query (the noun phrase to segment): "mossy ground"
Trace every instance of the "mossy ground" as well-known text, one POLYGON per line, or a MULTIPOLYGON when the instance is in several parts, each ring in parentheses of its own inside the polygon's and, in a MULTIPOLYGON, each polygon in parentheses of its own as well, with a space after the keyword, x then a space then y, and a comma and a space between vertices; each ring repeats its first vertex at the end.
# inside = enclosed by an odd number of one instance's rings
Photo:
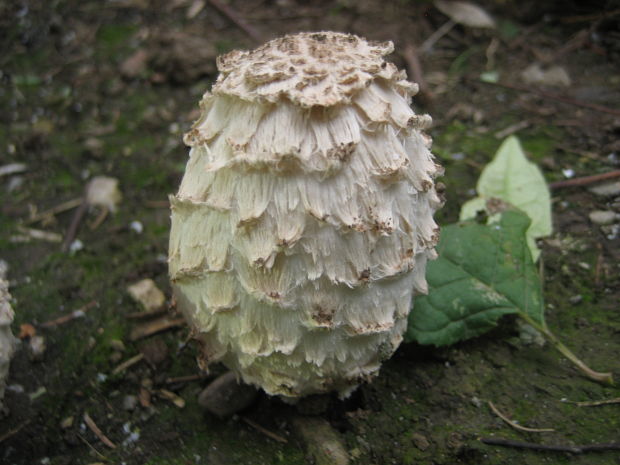
MULTIPOLYGON (((0 256, 9 263, 17 334, 21 324, 33 324, 48 344, 42 360, 31 360, 25 339, 13 361, 5 403, 8 413, 0 420, 0 463, 88 464, 97 462, 137 464, 302 464, 308 461, 290 426, 297 409, 264 396, 244 415, 289 440, 285 445, 274 441, 247 425, 240 416, 221 421, 200 411, 195 397, 209 379, 166 385, 166 378, 197 373, 194 345, 181 346, 189 331, 182 329, 155 336, 166 344, 168 357, 154 365, 141 362, 120 375, 110 374, 118 363, 112 341, 124 341, 123 361, 143 350, 145 341, 130 342, 129 333, 137 323, 126 315, 139 310, 126 293, 127 284, 150 276, 169 295, 165 260, 169 222, 165 201, 178 185, 187 156, 180 137, 195 115, 196 103, 215 75, 199 74, 183 81, 159 60, 168 53, 158 45, 158 36, 181 31, 203 37, 218 54, 235 47, 252 47, 251 41, 208 4, 192 20, 187 17, 192 2, 87 2, 58 1, 0 6, 1 76, 0 165, 16 161, 29 166, 9 192, 9 178, 0 178, 0 256), (74 253, 60 252, 60 243, 13 241, 34 208, 40 212, 82 195, 86 180, 97 174, 118 177, 124 198, 118 212, 92 231, 95 212, 86 216, 77 235, 85 247, 74 253), (151 407, 123 410, 123 397, 138 394, 144 381, 173 390, 187 402, 183 409, 153 396, 151 407), (121 65, 140 48, 148 49, 152 59, 133 75, 120 75, 121 65), (93 301, 97 303, 81 318, 47 330, 41 324, 93 301), (118 447, 108 449, 83 424, 85 411, 118 447), (129 226, 135 220, 144 226, 140 234, 129 226), (60 426, 70 416, 74 424, 60 426)), ((343 402, 332 400, 325 416, 342 434, 355 464, 469 464, 618 463, 617 451, 577 456, 485 446, 477 438, 491 436, 551 444, 582 444, 617 441, 620 424, 619 406, 579 407, 572 402, 619 398, 619 388, 602 386, 585 379, 552 348, 526 347, 519 339, 514 320, 506 318, 497 329, 480 338, 443 349, 406 345, 383 367, 380 377, 343 402), (555 428, 554 433, 523 433, 510 428, 488 410, 487 400, 525 426, 555 428)), ((458 27, 422 60, 436 96, 432 104, 420 109, 434 114, 434 151, 446 168, 447 204, 437 217, 444 224, 455 221, 461 204, 473 195, 476 179, 501 142, 495 133, 527 119, 528 125, 517 132, 529 157, 541 165, 549 182, 563 179, 563 168, 584 176, 610 170, 618 125, 613 116, 476 82, 475 78, 489 67, 489 47, 492 35, 458 27)), ((554 192, 555 240, 542 246, 548 326, 591 367, 620 374, 618 239, 610 239, 587 220, 587 213, 609 205, 583 188, 554 192)), ((587 43, 563 55, 555 53, 581 30, 596 27, 595 20, 569 23, 561 18, 599 12, 566 12, 548 5, 550 22, 541 24, 533 2, 488 2, 487 6, 501 20, 494 66, 507 81, 539 55, 552 56, 570 72, 574 86, 564 92, 617 108, 620 73, 611 58, 614 49, 587 43)), ((445 20, 428 2, 366 2, 302 5, 295 2, 232 2, 232 6, 270 37, 297 30, 325 29, 346 30, 375 39, 396 41, 397 50, 409 41, 421 42, 445 20), (377 17, 385 23, 377 31, 377 17)), ((69 210, 33 227, 65 234, 74 212, 69 210)))

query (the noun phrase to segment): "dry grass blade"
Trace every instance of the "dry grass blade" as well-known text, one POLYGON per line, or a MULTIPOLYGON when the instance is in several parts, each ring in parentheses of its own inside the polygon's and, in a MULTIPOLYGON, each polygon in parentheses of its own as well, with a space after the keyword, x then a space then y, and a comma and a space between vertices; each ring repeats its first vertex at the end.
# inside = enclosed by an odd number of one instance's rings
POLYGON ((620 397, 609 399, 597 401, 592 401, 576 402, 576 405, 580 407, 590 407, 608 405, 616 404, 620 404, 620 397))
POLYGON ((266 429, 260 425, 246 417, 241 417, 245 423, 252 427, 258 431, 276 441, 284 444, 288 443, 287 439, 286 439, 281 436, 266 429))
POLYGON ((528 432, 538 432, 536 433, 545 432, 553 432, 555 429, 547 428, 531 428, 522 426, 515 422, 516 421, 511 420, 497 409, 491 401, 488 401, 488 404, 492 411, 500 418, 510 426, 518 430, 528 432))

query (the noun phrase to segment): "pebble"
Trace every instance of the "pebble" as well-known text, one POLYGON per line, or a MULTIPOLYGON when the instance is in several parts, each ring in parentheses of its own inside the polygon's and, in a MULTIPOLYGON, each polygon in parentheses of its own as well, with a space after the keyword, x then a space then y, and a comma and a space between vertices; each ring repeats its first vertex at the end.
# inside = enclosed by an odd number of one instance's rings
POLYGON ((211 383, 199 394, 198 403, 212 413, 219 417, 223 418, 228 417, 250 406, 254 401, 258 392, 256 388, 239 382, 233 372, 227 372, 217 378, 211 383))
POLYGON ((45 337, 38 335, 34 335, 36 336, 31 337, 29 341, 29 347, 32 359, 37 360, 41 360, 46 350, 46 346, 45 337))
POLYGON ((126 395, 123 399, 122 403, 122 407, 124 410, 131 411, 135 409, 138 401, 137 396, 133 395, 126 395))
POLYGON ((616 181, 608 183, 602 184, 590 188, 589 191, 599 196, 608 197, 620 195, 620 181, 616 181))
POLYGON ((128 286, 127 290, 130 295, 136 302, 140 303, 145 311, 155 311, 163 307, 165 303, 165 296, 152 279, 147 278, 128 286))
POLYGON ((412 440, 416 447, 422 451, 425 451, 430 445, 430 443, 428 439, 423 435, 419 433, 413 433, 412 436, 412 440))
POLYGON ((596 210, 589 213, 589 217, 591 222, 598 225, 608 225, 613 223, 620 215, 612 211, 606 210, 596 210))
POLYGON ((300 416, 294 419, 293 424, 297 433, 305 444, 308 453, 312 458, 315 465, 348 465, 350 462, 349 456, 342 439, 339 433, 325 420, 319 417, 308 417, 300 416))

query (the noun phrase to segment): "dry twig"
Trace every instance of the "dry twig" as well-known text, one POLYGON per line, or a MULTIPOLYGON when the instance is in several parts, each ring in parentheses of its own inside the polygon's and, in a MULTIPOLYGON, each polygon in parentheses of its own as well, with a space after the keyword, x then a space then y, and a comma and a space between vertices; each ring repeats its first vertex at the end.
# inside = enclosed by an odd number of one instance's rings
POLYGON ((83 198, 75 198, 62 203, 42 212, 35 214, 26 220, 24 224, 29 224, 37 222, 45 219, 68 210, 78 207, 83 202, 83 198))
POLYGON ((201 380, 206 378, 209 376, 205 374, 193 374, 195 375, 191 375, 176 377, 167 378, 165 381, 165 384, 172 384, 183 383, 201 380))
POLYGON ((607 405, 615 404, 619 404, 620 402, 620 397, 609 399, 597 401, 592 401, 576 402, 575 404, 580 407, 589 407, 607 405))
POLYGON ((212 6, 214 7, 227 17, 238 27, 243 31, 251 38, 258 43, 262 43, 263 41, 262 35, 253 27, 251 26, 244 20, 228 5, 223 3, 218 0, 209 0, 212 6))
POLYGON ((584 186, 592 184, 598 182, 612 179, 620 177, 620 170, 615 170, 613 171, 596 175, 581 177, 550 183, 549 186, 551 189, 555 189, 567 187, 571 187, 584 186))
POLYGON ((144 354, 140 353, 120 364, 112 370, 112 374, 115 375, 122 372, 123 371, 130 367, 139 362, 144 358, 144 354))
POLYGON ((510 426, 518 430, 528 432, 553 432, 555 429, 547 428, 531 428, 522 426, 510 419, 497 409, 491 401, 488 401, 488 404, 492 411, 500 418, 510 426))
POLYGON ((600 112, 611 114, 616 116, 620 116, 620 110, 596 104, 570 98, 565 96, 559 95, 542 90, 515 84, 502 83, 468 79, 470 81, 517 91, 536 95, 543 98, 560 102, 600 112))
POLYGON ((133 329, 130 334, 130 340, 134 341, 174 327, 182 326, 186 321, 182 318, 170 319, 166 315, 165 317, 145 323, 133 329))
POLYGON ((116 445, 104 434, 89 415, 86 411, 83 416, 84 422, 89 428, 100 440, 104 444, 111 449, 115 449, 116 445))
POLYGON ((43 323, 39 326, 42 328, 48 328, 58 326, 73 320, 84 316, 86 311, 93 307, 97 305, 97 301, 92 301, 73 311, 68 314, 43 323))
POLYGON ((80 225, 82 221, 87 210, 88 204, 86 198, 83 198, 79 206, 75 212, 70 225, 67 231, 62 247, 62 252, 67 252, 76 235, 80 225))
POLYGON ((8 431, 1 436, 0 437, 0 443, 1 443, 13 436, 23 429, 23 428, 29 424, 31 420, 29 419, 20 424, 16 427, 8 431))
POLYGON ((479 438, 479 440, 485 444, 492 445, 542 451, 548 451, 565 452, 575 454, 579 454, 587 452, 615 450, 620 450, 620 443, 604 443, 570 446, 572 445, 548 445, 526 442, 516 441, 508 439, 488 437, 489 438, 479 438))
POLYGON ((426 81, 424 78, 421 65, 416 47, 411 43, 407 43, 403 49, 402 56, 406 63, 408 73, 412 80, 418 84, 420 97, 428 103, 435 97, 430 90, 426 81))
POLYGON ((288 443, 287 439, 281 436, 266 429, 260 425, 246 417, 241 417, 243 421, 253 428, 267 436, 272 439, 276 441, 284 444, 288 443))

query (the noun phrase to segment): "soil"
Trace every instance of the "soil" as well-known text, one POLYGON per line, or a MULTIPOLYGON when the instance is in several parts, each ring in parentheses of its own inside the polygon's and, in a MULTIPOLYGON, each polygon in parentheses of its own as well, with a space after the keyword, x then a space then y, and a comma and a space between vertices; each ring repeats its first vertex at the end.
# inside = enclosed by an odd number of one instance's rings
MULTIPOLYGON (((620 388, 590 382, 550 346, 526 345, 511 317, 485 335, 444 349, 403 344, 372 384, 362 386, 346 401, 327 397, 295 407, 263 395, 247 410, 224 421, 206 413, 197 403, 198 394, 224 367, 202 374, 196 363, 197 347, 188 341, 189 329, 181 326, 135 341, 130 334, 144 322, 127 316, 141 310, 126 292, 127 285, 151 277, 169 298, 166 259, 169 218, 167 195, 176 191, 188 156, 181 138, 197 115, 197 100, 216 78, 215 55, 237 48, 252 48, 259 43, 211 3, 203 0, 25 1, 0 3, 0 165, 26 163, 25 172, 0 177, 0 257, 7 261, 15 317, 14 333, 24 336, 12 364, 0 424, 0 462, 10 464, 301 464, 313 462, 293 427, 295 417, 314 413, 331 423, 355 464, 620 464, 620 451, 604 451, 579 454, 500 447, 480 442, 482 436, 565 446, 619 441, 620 404, 580 407, 577 402, 620 398, 620 388), (100 211, 88 211, 80 222, 70 252, 62 251, 61 243, 30 237, 24 227, 55 233, 64 241, 76 212, 74 208, 31 222, 35 215, 82 196, 87 181, 98 174, 118 178, 123 197, 117 212, 94 224, 100 211), (539 433, 516 431, 490 410, 488 401, 521 425, 555 430, 539 433), (45 350, 37 355, 30 350, 32 330, 45 339, 45 350), (44 325, 88 304, 84 316, 44 325), (112 372, 121 363, 141 353, 143 358, 121 372, 112 372), (111 443, 107 446, 88 424, 94 423, 111 443), (287 442, 275 440, 253 425, 258 425, 287 442)), ((490 0, 478 3, 498 21, 494 31, 455 26, 426 53, 417 53, 427 88, 413 103, 417 111, 433 114, 434 153, 446 169, 447 205, 437 216, 442 225, 456 221, 461 203, 475 195, 475 181, 507 133, 516 131, 529 157, 540 165, 549 182, 617 170, 620 158, 620 31, 618 2, 519 2, 490 0), (535 62, 563 67, 570 77, 569 86, 524 85, 520 72, 535 62), (500 83, 525 87, 518 90, 480 81, 480 75, 497 71, 500 83)), ((554 333, 591 367, 620 376, 620 242, 617 226, 592 224, 588 215, 593 210, 620 211, 619 195, 599 196, 582 186, 553 190, 555 235, 541 242, 547 320, 554 333)), ((397 51, 421 44, 448 19, 429 2, 235 0, 226 4, 264 39, 302 30, 340 30, 395 43, 394 62, 401 68, 412 65, 397 51)))

